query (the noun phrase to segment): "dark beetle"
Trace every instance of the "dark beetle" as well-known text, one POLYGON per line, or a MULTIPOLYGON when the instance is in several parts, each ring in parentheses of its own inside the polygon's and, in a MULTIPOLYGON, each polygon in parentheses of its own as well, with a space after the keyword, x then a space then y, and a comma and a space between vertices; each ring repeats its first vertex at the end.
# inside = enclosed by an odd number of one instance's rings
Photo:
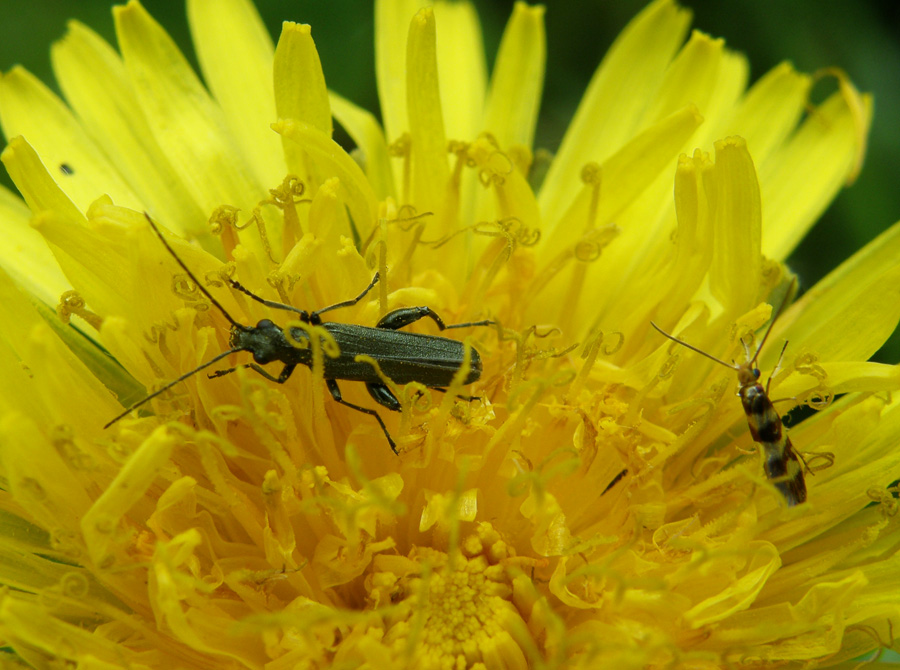
MULTIPOLYGON (((311 312, 259 297, 235 281, 229 280, 231 286, 266 306, 295 313, 303 323, 324 328, 333 338, 339 349, 338 357, 323 356, 324 378, 328 389, 335 401, 372 416, 378 421, 393 451, 397 453, 396 445, 375 409, 361 407, 343 399, 336 380, 363 381, 372 398, 381 405, 393 411, 401 410, 400 402, 367 361, 356 361, 357 355, 366 355, 377 361, 383 374, 397 384, 417 382, 427 387, 442 390, 450 384, 463 363, 465 347, 460 341, 438 336, 412 333, 398 330, 425 317, 432 319, 440 330, 493 324, 488 320, 447 326, 431 308, 423 306, 398 309, 387 314, 373 327, 322 321, 321 314, 338 308, 353 306, 363 299, 379 280, 377 273, 366 289, 355 298, 311 312)), ((165 247, 198 288, 231 324, 230 349, 174 380, 130 407, 106 424, 107 428, 143 404, 201 370, 236 352, 250 351, 255 362, 244 365, 271 381, 282 384, 288 379, 297 365, 312 366, 313 354, 308 331, 299 327, 291 327, 289 333, 298 346, 289 342, 284 329, 268 319, 262 319, 253 327, 236 321, 204 287, 173 250, 146 212, 148 222, 165 247), (285 365, 277 377, 260 367, 277 360, 285 365)), ((470 348, 469 370, 463 384, 471 384, 479 379, 482 371, 481 357, 475 348, 470 348)), ((234 372, 237 368, 215 371, 209 378, 215 378, 234 372)))

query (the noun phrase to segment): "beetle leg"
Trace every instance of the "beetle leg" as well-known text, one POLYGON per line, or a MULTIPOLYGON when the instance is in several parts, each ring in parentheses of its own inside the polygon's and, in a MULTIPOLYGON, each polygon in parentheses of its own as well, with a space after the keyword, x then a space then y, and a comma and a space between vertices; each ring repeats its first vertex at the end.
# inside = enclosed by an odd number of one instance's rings
POLYGON ((445 327, 448 329, 454 329, 472 327, 489 326, 496 325, 495 321, 488 319, 484 320, 454 324, 445 327))
MULTIPOLYGON (((481 400, 481 396, 473 396, 461 394, 456 394, 455 398, 456 397, 462 400, 469 402, 481 400)), ((447 389, 442 387, 428 387, 432 390, 437 391, 443 393, 447 393, 447 389)))
POLYGON ((228 369, 218 370, 208 376, 209 379, 221 377, 234 372, 241 367, 252 369, 265 378, 276 383, 283 384, 291 375, 296 365, 285 365, 278 377, 272 375, 260 366, 254 363, 250 363, 228 369))
POLYGON ((401 411, 401 405, 399 401, 390 389, 384 384, 380 382, 369 382, 365 384, 369 393, 376 402, 390 410, 395 411, 401 411))
POLYGON ((438 314, 429 307, 425 306, 411 307, 398 309, 388 313, 379 321, 376 327, 380 328, 396 330, 404 327, 426 317, 431 318, 436 324, 440 330, 459 328, 474 326, 486 326, 495 324, 490 320, 486 320, 475 322, 469 322, 447 326, 438 314))
POLYGON ((292 373, 296 365, 292 364, 285 365, 278 377, 272 375, 260 366, 254 363, 245 365, 270 381, 281 384, 285 383, 292 373))
POLYGON ((398 309, 390 312, 380 319, 376 327, 386 329, 397 330, 413 323, 425 317, 431 318, 436 324, 441 331, 447 328, 440 316, 427 306, 421 307, 411 307, 398 309))
POLYGON ((336 380, 332 379, 325 379, 326 385, 334 400, 339 403, 361 412, 372 416, 377 420, 383 431, 393 452, 399 454, 395 443, 388 431, 382 419, 376 411, 372 409, 359 406, 343 400, 341 393, 336 380))

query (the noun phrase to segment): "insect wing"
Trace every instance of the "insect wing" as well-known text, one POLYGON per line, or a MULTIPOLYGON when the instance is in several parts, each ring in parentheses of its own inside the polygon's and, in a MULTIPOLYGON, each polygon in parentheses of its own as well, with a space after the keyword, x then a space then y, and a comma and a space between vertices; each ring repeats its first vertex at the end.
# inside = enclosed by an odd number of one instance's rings
MULTIPOLYGON (((366 361, 355 362, 356 355, 366 355, 376 360, 384 374, 397 384, 404 384, 414 381, 433 387, 447 386, 460 366, 464 353, 464 344, 454 339, 395 330, 329 322, 323 326, 333 335, 342 353, 337 359, 325 359, 325 376, 330 378, 365 381, 372 381, 376 379, 372 365, 366 361)), ((473 383, 481 376, 481 359, 476 350, 471 348, 470 373, 463 384, 473 383)))

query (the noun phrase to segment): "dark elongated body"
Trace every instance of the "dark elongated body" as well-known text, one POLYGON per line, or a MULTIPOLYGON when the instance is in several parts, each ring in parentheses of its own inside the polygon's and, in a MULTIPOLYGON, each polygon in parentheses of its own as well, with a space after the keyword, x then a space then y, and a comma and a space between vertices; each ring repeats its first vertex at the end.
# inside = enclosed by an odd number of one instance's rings
MULTIPOLYGON (((383 373, 398 385, 416 381, 432 388, 448 387, 462 364, 465 346, 462 342, 444 337, 334 323, 329 323, 325 327, 335 338, 343 354, 338 358, 325 360, 325 378, 370 381, 374 371, 371 364, 354 362, 351 358, 359 354, 367 354, 377 360, 383 373)), ((482 362, 479 352, 471 347, 469 369, 462 385, 474 384, 482 375, 482 362)))
MULTIPOLYGON (((259 297, 232 279, 230 286, 266 306, 296 313, 302 323, 323 328, 331 335, 339 351, 336 357, 323 355, 324 377, 328 389, 335 401, 372 416, 378 421, 392 449, 396 452, 396 446, 380 416, 372 409, 359 406, 343 400, 337 381, 343 380, 364 382, 372 398, 381 405, 393 411, 402 409, 399 401, 370 362, 356 360, 357 356, 364 355, 376 361, 384 375, 398 385, 416 381, 429 388, 442 389, 450 384, 464 362, 465 345, 459 341, 443 337, 405 332, 399 329, 426 317, 431 319, 440 330, 493 324, 488 320, 447 326, 431 308, 425 306, 397 309, 387 314, 373 327, 322 321, 321 314, 334 309, 356 305, 380 281, 377 273, 370 284, 355 298, 311 312, 259 297)), ((260 320, 254 327, 237 322, 205 288, 175 253, 147 214, 147 220, 165 247, 200 290, 231 323, 230 349, 218 355, 141 400, 107 423, 108 427, 157 395, 233 353, 249 351, 256 362, 244 365, 269 380, 280 384, 286 382, 297 365, 313 366, 308 330, 298 327, 290 327, 292 342, 286 337, 284 329, 268 319, 260 320), (277 378, 260 366, 277 361, 285 364, 277 378)), ((472 347, 468 372, 462 384, 471 384, 480 378, 482 367, 480 354, 472 347)), ((215 371, 210 377, 218 377, 234 372, 236 368, 215 371)))
MULTIPOLYGON (((450 338, 399 331, 386 326, 370 327, 332 322, 318 324, 332 335, 340 351, 339 357, 323 356, 325 379, 382 383, 370 362, 355 360, 357 355, 366 355, 376 360, 384 374, 398 385, 415 381, 432 388, 441 388, 449 385, 462 364, 464 353, 464 344, 450 338)), ((264 318, 256 326, 233 329, 231 343, 233 349, 252 352, 256 363, 263 364, 278 361, 291 366, 312 366, 312 351, 307 330, 296 327, 290 329, 293 340, 307 346, 296 346, 288 341, 282 327, 264 318)), ((469 372, 462 384, 471 384, 480 378, 482 368, 480 354, 473 348, 471 352, 469 372)), ((389 313, 380 323, 390 323, 392 317, 423 308, 408 308, 389 313)))

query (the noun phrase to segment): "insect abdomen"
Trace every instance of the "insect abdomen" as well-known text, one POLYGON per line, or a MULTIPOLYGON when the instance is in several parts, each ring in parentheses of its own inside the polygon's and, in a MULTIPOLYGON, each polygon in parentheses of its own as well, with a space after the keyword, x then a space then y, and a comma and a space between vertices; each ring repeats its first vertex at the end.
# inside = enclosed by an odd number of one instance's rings
POLYGON ((767 477, 783 495, 790 507, 806 501, 806 489, 802 467, 789 439, 783 433, 781 419, 761 385, 755 384, 741 388, 740 393, 742 403, 753 439, 763 447, 765 458, 764 466, 767 477))
POLYGON ((799 504, 806 500, 807 495, 802 466, 793 450, 790 440, 785 436, 783 444, 773 445, 762 443, 765 451, 765 469, 767 478, 771 480, 784 497, 790 507, 799 504))

